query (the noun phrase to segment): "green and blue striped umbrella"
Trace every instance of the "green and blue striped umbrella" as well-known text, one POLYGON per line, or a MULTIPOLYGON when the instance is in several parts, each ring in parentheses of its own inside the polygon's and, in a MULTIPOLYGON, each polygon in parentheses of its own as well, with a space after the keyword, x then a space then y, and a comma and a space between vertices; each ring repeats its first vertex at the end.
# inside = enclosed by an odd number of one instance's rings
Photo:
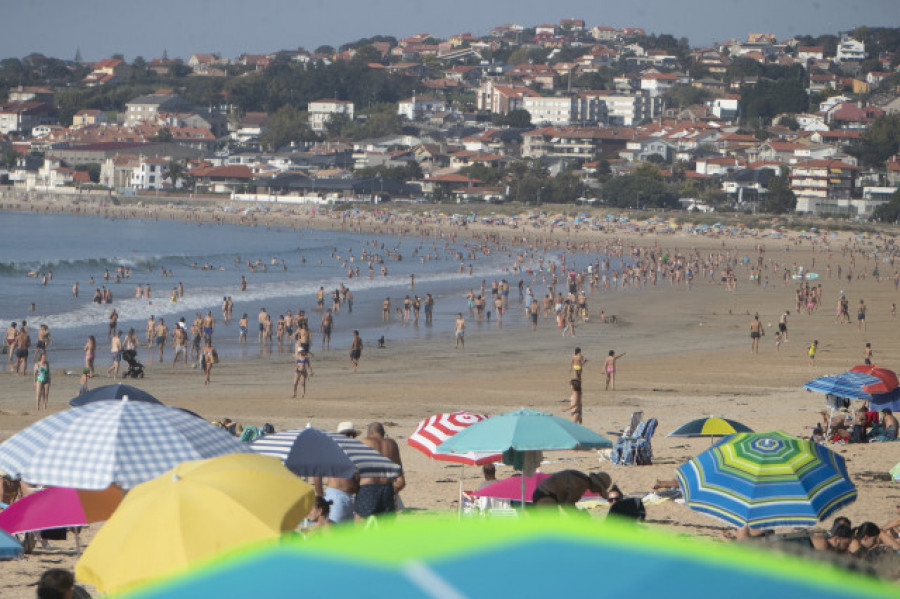
POLYGON ((588 517, 564 517, 555 512, 512 519, 459 519, 454 515, 418 515, 383 521, 373 531, 359 527, 333 527, 326 533, 311 533, 305 540, 255 546, 223 557, 219 561, 154 586, 134 590, 129 599, 193 599, 197 597, 291 599, 298 597, 430 597, 434 598, 573 597, 600 593, 605 596, 663 596, 669 599, 690 599, 724 592, 731 599, 766 597, 813 597, 820 599, 859 597, 896 597, 896 586, 822 563, 752 547, 681 536, 618 522, 598 521, 588 517))
POLYGON ((844 459, 827 448, 810 440, 797 438, 781 432, 739 433, 725 438, 677 469, 676 474, 687 505, 697 511, 703 512, 740 527, 746 525, 752 528, 784 526, 811 526, 857 498, 857 492, 847 473, 844 459))
POLYGON ((900 481, 900 463, 899 463, 893 467, 890 471, 891 476, 894 481, 900 481))

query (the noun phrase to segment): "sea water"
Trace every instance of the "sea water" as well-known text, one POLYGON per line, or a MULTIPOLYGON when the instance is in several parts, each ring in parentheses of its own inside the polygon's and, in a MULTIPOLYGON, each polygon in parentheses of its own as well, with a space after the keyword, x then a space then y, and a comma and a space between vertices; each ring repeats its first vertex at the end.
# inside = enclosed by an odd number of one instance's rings
MULTIPOLYGON (((118 330, 134 329, 143 343, 148 317, 164 318, 170 329, 182 316, 190 324, 197 313, 211 311, 217 322, 213 341, 222 359, 248 359, 262 355, 257 339, 257 313, 265 307, 275 321, 279 315, 305 309, 313 335, 313 348, 319 348, 319 314, 316 310, 315 291, 324 286, 326 308, 331 306, 330 293, 344 283, 355 297, 352 314, 344 305, 333 321, 332 349, 349 348, 352 329, 359 329, 366 347, 373 347, 380 336, 394 343, 413 338, 445 337, 450 342, 457 312, 467 313, 465 293, 473 287, 478 294, 483 280, 488 288, 487 310, 491 310, 490 281, 504 278, 510 283, 510 309, 503 323, 514 326, 525 321, 518 299, 518 275, 509 271, 515 252, 478 253, 477 260, 470 259, 474 243, 461 233, 456 242, 364 233, 144 219, 119 219, 77 215, 0 212, 0 326, 27 320, 34 345, 40 324, 48 324, 52 337, 50 356, 53 368, 77 369, 83 362, 83 345, 90 334, 97 339, 98 371, 105 369, 109 346, 107 338, 108 318, 113 307, 119 313, 118 330), (394 312, 388 325, 381 322, 382 301, 389 296, 394 311, 407 295, 423 297, 430 292, 435 300, 433 325, 425 326, 424 308, 416 325, 401 322, 394 312), (382 257, 388 274, 383 277, 380 263, 373 264, 374 275, 370 280, 367 262, 361 259, 362 249, 382 257), (238 318, 248 313, 250 326, 247 345, 238 344, 238 318), (113 291, 113 303, 96 305, 91 298, 101 285, 113 291), (233 298, 233 320, 224 324, 221 307, 225 296, 233 298), (135 298, 136 287, 151 285, 151 298, 135 298), (171 291, 181 283, 185 294, 174 303, 170 301, 171 291), (115 281, 117 267, 129 268, 131 277, 115 281), (252 273, 247 261, 259 261, 267 267, 252 273), (350 266, 360 267, 360 277, 348 278, 347 271, 350 266), (240 291, 241 276, 247 277, 247 290, 240 291), (72 286, 79 283, 79 297, 73 297, 72 286), (410 275, 415 275, 415 288, 410 290, 410 275), (463 273, 457 253, 462 252, 463 273)), ((147 363, 151 350, 140 348, 138 359, 147 363)), ((173 357, 170 340, 165 359, 173 357)))

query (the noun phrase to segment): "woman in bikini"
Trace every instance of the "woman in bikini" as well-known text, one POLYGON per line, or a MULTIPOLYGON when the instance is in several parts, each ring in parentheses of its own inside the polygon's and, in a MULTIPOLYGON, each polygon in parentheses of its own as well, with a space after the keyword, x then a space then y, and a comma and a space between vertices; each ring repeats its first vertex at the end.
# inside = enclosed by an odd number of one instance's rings
POLYGON ((211 343, 211 339, 207 338, 206 343, 201 353, 201 358, 205 375, 205 380, 204 384, 208 386, 210 382, 211 369, 217 360, 217 354, 211 343))
POLYGON ((84 347, 85 355, 85 366, 89 371, 89 377, 94 377, 94 362, 96 346, 96 342, 95 338, 92 334, 88 339, 84 347))
POLYGON ((293 391, 292 398, 296 398, 298 382, 300 384, 301 392, 301 397, 305 397, 306 384, 307 378, 313 375, 311 367, 311 363, 308 350, 298 343, 295 352, 296 365, 295 370, 293 384, 293 391))
POLYGON ((610 389, 615 390, 615 379, 616 363, 617 359, 625 356, 625 352, 618 355, 615 354, 614 350, 610 350, 604 364, 604 369, 606 373, 606 390, 610 389))

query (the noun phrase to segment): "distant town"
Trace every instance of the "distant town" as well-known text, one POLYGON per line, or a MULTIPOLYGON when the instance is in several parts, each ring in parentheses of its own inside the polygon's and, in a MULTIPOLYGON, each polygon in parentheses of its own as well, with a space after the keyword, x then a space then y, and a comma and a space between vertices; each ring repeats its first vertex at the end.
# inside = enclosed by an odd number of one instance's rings
POLYGON ((425 33, 401 39, 381 35, 342 45, 230 57, 201 53, 185 58, 112 56, 95 63, 36 55, 0 60, 0 193, 96 195, 112 198, 158 194, 187 200, 210 197, 261 203, 338 205, 395 201, 484 204, 587 205, 621 208, 792 214, 894 222, 900 213, 900 29, 875 27, 781 40, 763 32, 701 48, 668 34, 647 34, 642 28, 614 28, 571 18, 555 24, 498 26, 482 38, 463 33, 442 40, 425 33))

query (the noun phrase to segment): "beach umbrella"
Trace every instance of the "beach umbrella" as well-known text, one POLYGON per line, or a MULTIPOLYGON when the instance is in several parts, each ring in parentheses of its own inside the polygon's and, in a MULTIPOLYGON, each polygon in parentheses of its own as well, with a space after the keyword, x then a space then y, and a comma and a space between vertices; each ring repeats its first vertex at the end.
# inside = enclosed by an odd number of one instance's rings
MULTIPOLYGON (((438 453, 459 453, 471 451, 516 452, 608 448, 612 447, 612 441, 579 424, 547 413, 526 409, 521 409, 491 417, 469 426, 438 446, 438 453)), ((524 505, 526 491, 524 477, 522 481, 521 498, 524 505)))
POLYGON ((149 393, 138 388, 128 385, 119 383, 119 384, 106 385, 92 389, 70 400, 69 405, 73 407, 82 406, 95 401, 114 400, 119 400, 125 397, 130 401, 137 401, 158 404, 162 404, 162 402, 149 393))
POLYGON ((247 548, 186 575, 136 591, 128 599, 174 599, 202 597, 241 598, 263 595, 270 599, 287 599, 302 596, 333 595, 336 583, 344 596, 372 595, 374 589, 390 589, 390 594, 401 597, 505 597, 582 596, 599 563, 603 570, 592 578, 610 596, 658 595, 673 599, 698 597, 698 584, 707 589, 726 589, 730 599, 785 596, 830 599, 856 597, 896 597, 896 585, 842 569, 830 563, 774 553, 755 546, 716 542, 706 538, 687 537, 631 524, 578 517, 561 517, 557 512, 514 519, 463 519, 447 516, 410 516, 381 523, 376 535, 360 527, 333 527, 328 534, 309 535, 306 539, 247 548), (583 575, 555 575, 546 573, 548 556, 583 575))
POLYGON ((276 540, 283 532, 293 530, 308 513, 314 502, 314 489, 290 472, 275 458, 253 454, 232 454, 205 460, 184 462, 162 475, 131 490, 113 515, 98 532, 76 565, 76 576, 81 581, 95 586, 104 594, 116 592, 150 580, 187 570, 191 565, 217 556, 234 547, 263 540, 276 540))
POLYGON ((21 556, 23 552, 23 548, 22 546, 15 537, 3 530, 0 530, 0 559, 12 559, 21 556))
POLYGON ((266 435, 249 444, 252 451, 281 459, 287 468, 299 476, 314 476, 344 478, 352 478, 357 472, 361 478, 397 478, 401 473, 401 467, 364 443, 344 435, 308 427, 303 429, 294 429, 266 435))
POLYGON ((99 401, 51 415, 27 427, 0 445, 0 468, 11 476, 34 484, 82 489, 104 489, 113 483, 126 490, 155 477, 184 461, 251 451, 245 445, 222 429, 175 408, 163 405, 124 399, 120 401, 99 401))
POLYGON ((803 387, 808 390, 832 395, 843 398, 872 400, 871 395, 863 388, 867 385, 879 383, 881 380, 872 375, 859 372, 850 371, 837 375, 828 375, 817 378, 807 383, 803 387))
POLYGON ((502 458, 502 454, 497 452, 489 452, 441 453, 437 452, 437 446, 471 425, 486 419, 485 415, 462 411, 460 412, 436 414, 420 422, 413 433, 408 438, 408 444, 422 452, 430 458, 442 461, 449 461, 469 465, 480 465, 498 461, 502 458))
POLYGON ((879 382, 864 385, 863 389, 871 395, 888 393, 896 389, 900 386, 897 375, 892 370, 873 364, 865 364, 854 366, 850 371, 867 374, 877 378, 879 382))
POLYGON ((812 526, 843 506, 855 501, 858 493, 848 476, 843 457, 808 439, 800 439, 778 431, 763 433, 739 433, 725 438, 678 468, 676 474, 685 502, 690 508, 713 516, 739 527, 748 525, 752 528, 780 526, 812 526))
POLYGON ((82 490, 60 487, 53 487, 37 490, 13 503, 0 513, 0 528, 11 534, 40 530, 81 526, 107 520, 115 510, 122 498, 122 490, 114 485, 102 490, 82 490))
MULTIPOLYGON (((516 476, 495 482, 469 494, 476 497, 484 497, 517 501, 521 498, 521 492, 522 476, 516 476)), ((525 503, 531 503, 535 489, 545 480, 551 476, 551 474, 537 472, 532 476, 525 477, 525 503)), ((587 497, 600 497, 599 494, 587 491, 584 496, 587 497)))
POLYGON ((682 425, 667 435, 669 437, 683 437, 724 436, 741 432, 753 432, 750 428, 739 422, 729 419, 714 417, 710 417, 693 420, 682 425))
POLYGON ((890 471, 891 476, 894 481, 900 481, 900 463, 899 463, 893 467, 890 471))

